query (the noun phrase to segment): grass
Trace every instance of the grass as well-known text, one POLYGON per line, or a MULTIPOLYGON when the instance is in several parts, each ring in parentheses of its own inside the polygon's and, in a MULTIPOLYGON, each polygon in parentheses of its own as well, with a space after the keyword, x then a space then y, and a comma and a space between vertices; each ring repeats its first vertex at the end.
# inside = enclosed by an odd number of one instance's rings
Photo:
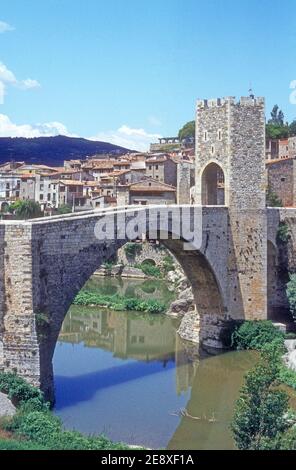
POLYGON ((165 312, 166 308, 165 304, 153 299, 143 300, 137 298, 131 297, 126 297, 120 296, 116 294, 112 295, 102 295, 94 292, 86 291, 80 291, 75 298, 73 303, 74 305, 91 306, 98 306, 108 308, 112 310, 119 310, 123 311, 128 310, 143 312, 154 313, 161 313, 165 312))

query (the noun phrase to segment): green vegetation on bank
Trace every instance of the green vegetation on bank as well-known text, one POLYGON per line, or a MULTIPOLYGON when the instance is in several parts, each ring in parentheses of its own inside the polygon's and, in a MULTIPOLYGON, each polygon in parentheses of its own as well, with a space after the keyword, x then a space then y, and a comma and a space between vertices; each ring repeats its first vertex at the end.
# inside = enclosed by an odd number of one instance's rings
POLYGON ((296 449, 296 414, 291 410, 289 410, 289 398, 286 392, 280 388, 282 363, 282 356, 284 349, 281 339, 277 337, 269 343, 261 344, 261 358, 254 368, 246 374, 245 383, 241 390, 239 398, 236 403, 233 420, 231 426, 234 438, 238 448, 246 450, 263 450, 296 449))
POLYGON ((7 394, 14 402, 17 407, 17 413, 11 418, 2 418, 0 425, 1 428, 11 433, 11 439, 0 439, 0 450, 43 450, 47 449, 52 450, 119 450, 128 449, 128 446, 122 443, 114 443, 102 435, 98 436, 86 436, 76 431, 68 431, 64 430, 61 420, 50 412, 48 403, 46 403, 40 390, 30 385, 19 377, 12 373, 2 373, 0 375, 0 391, 7 394))
POLYGON ((239 326, 235 330, 232 335, 232 346, 239 350, 250 349, 256 350, 260 350, 268 343, 274 340, 279 340, 283 342, 284 338, 284 335, 279 329, 275 328, 272 322, 268 320, 262 320, 257 321, 245 321, 239 326))
POLYGON ((160 268, 157 266, 148 261, 145 261, 141 264, 136 264, 135 267, 142 270, 143 273, 148 276, 153 277, 160 278, 162 273, 161 272, 160 268))
POLYGON ((102 295, 97 293, 86 291, 80 291, 75 298, 73 304, 77 305, 90 306, 97 306, 109 308, 113 310, 132 310, 141 312, 156 313, 162 313, 167 309, 165 304, 153 299, 143 300, 137 298, 120 296, 116 294, 112 295, 102 295))
POLYGON ((277 346, 276 350, 279 357, 279 377, 280 382, 289 386, 296 390, 296 372, 286 367, 283 362, 282 357, 285 351, 284 341, 287 336, 276 328, 270 320, 259 320, 257 321, 246 321, 236 328, 232 335, 232 345, 234 348, 239 350, 246 349, 263 350, 267 345, 273 344, 277 346))

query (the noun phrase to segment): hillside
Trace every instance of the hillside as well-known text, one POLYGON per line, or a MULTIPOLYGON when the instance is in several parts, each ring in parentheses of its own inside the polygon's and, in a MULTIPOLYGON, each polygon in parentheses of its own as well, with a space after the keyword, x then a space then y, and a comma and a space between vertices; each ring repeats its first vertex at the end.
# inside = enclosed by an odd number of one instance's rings
POLYGON ((81 138, 75 138, 63 136, 56 136, 52 137, 22 138, 0 137, 0 164, 10 160, 19 161, 24 161, 28 163, 43 164, 55 166, 62 165, 64 160, 82 158, 96 154, 103 154, 107 153, 115 156, 124 153, 130 150, 109 143, 89 140, 81 138))

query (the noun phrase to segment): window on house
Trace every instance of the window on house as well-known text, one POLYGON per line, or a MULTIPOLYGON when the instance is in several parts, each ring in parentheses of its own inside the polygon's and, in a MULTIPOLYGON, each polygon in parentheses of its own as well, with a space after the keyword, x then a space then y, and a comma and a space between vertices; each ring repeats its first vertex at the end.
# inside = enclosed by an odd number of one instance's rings
POLYGON ((152 170, 152 165, 149 165, 149 170, 152 170))
POLYGON ((204 131, 204 141, 207 141, 208 139, 208 135, 207 131, 204 131))
POLYGON ((142 345, 145 341, 145 337, 143 336, 139 336, 139 343, 142 343, 142 345))
POLYGON ((212 144, 211 149, 212 156, 215 152, 215 148, 212 144))
POLYGON ((160 176, 156 175, 156 179, 159 179, 159 177, 160 176))
POLYGON ((283 182, 286 181, 286 177, 281 177, 281 181, 283 182))
POLYGON ((18 199, 19 195, 19 191, 16 191, 16 196, 18 199))
POLYGON ((158 170, 158 165, 157 166, 156 164, 155 169, 158 170))
POLYGON ((43 200, 43 194, 40 194, 39 199, 42 200, 43 200))
POLYGON ((10 194, 10 192, 8 191, 6 191, 6 198, 9 198, 10 194))
POLYGON ((47 195, 47 200, 50 201, 51 199, 51 195, 49 192, 47 195))
POLYGON ((40 184, 40 191, 43 191, 44 189, 44 184, 40 184))
POLYGON ((222 131, 220 130, 218 130, 218 140, 221 141, 222 139, 222 131))
POLYGON ((137 342, 137 337, 136 336, 132 336, 131 339, 131 343, 134 344, 137 342))
POLYGON ((10 183, 6 183, 6 189, 10 189, 10 183))

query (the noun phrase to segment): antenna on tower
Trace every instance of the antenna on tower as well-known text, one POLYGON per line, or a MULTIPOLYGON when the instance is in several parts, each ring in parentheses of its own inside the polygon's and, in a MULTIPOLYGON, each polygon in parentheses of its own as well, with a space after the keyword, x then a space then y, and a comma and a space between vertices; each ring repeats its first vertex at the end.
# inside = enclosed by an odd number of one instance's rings
POLYGON ((255 97, 252 87, 252 84, 250 80, 249 87, 249 94, 250 98, 254 99, 255 97))

